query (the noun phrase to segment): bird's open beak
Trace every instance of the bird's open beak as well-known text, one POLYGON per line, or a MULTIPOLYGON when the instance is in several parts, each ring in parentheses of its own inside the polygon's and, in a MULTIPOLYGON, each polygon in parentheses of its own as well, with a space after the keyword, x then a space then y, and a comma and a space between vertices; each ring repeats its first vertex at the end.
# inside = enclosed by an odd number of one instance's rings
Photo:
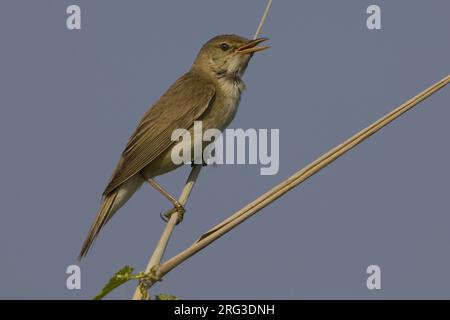
POLYGON ((265 46, 257 47, 257 45, 263 42, 268 40, 268 38, 260 38, 252 40, 251 40, 240 47, 235 51, 242 54, 252 53, 264 50, 270 48, 270 46, 265 46))

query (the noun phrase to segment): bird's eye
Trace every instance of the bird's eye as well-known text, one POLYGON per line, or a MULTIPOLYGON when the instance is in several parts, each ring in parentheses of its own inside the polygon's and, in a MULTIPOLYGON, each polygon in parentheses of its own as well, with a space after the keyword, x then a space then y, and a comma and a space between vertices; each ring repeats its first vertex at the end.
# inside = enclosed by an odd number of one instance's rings
POLYGON ((230 49, 230 46, 226 43, 222 43, 221 42, 220 47, 223 51, 226 51, 230 49))

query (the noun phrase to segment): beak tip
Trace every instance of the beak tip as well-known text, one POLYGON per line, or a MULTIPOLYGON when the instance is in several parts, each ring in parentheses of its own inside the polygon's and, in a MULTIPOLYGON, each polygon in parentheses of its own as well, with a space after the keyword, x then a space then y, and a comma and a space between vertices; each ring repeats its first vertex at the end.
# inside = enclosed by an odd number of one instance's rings
POLYGON ((250 40, 246 43, 237 49, 237 52, 240 53, 244 54, 247 53, 252 53, 270 48, 270 46, 257 47, 257 45, 270 39, 266 37, 260 37, 262 38, 258 38, 250 40))

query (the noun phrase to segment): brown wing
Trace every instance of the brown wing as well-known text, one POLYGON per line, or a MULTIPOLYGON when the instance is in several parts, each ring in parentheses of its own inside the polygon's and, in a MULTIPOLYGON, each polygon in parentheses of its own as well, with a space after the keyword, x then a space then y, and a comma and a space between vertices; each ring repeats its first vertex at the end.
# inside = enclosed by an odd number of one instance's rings
POLYGON ((187 73, 176 81, 168 90, 144 115, 134 133, 131 137, 113 174, 110 181, 103 194, 106 195, 143 169, 157 157, 174 143, 171 139, 172 132, 176 129, 189 129, 193 124, 205 111, 211 103, 215 95, 215 88, 211 83, 197 76, 195 78, 191 73, 187 73))

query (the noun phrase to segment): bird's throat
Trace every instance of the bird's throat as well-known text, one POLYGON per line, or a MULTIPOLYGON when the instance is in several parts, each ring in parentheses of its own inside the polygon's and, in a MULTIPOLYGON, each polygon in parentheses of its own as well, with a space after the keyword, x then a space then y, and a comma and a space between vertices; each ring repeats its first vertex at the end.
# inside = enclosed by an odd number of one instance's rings
POLYGON ((231 73, 226 71, 227 70, 221 70, 215 73, 218 81, 223 84, 227 86, 231 85, 239 87, 240 91, 244 90, 245 89, 245 85, 240 75, 240 70, 231 73))

